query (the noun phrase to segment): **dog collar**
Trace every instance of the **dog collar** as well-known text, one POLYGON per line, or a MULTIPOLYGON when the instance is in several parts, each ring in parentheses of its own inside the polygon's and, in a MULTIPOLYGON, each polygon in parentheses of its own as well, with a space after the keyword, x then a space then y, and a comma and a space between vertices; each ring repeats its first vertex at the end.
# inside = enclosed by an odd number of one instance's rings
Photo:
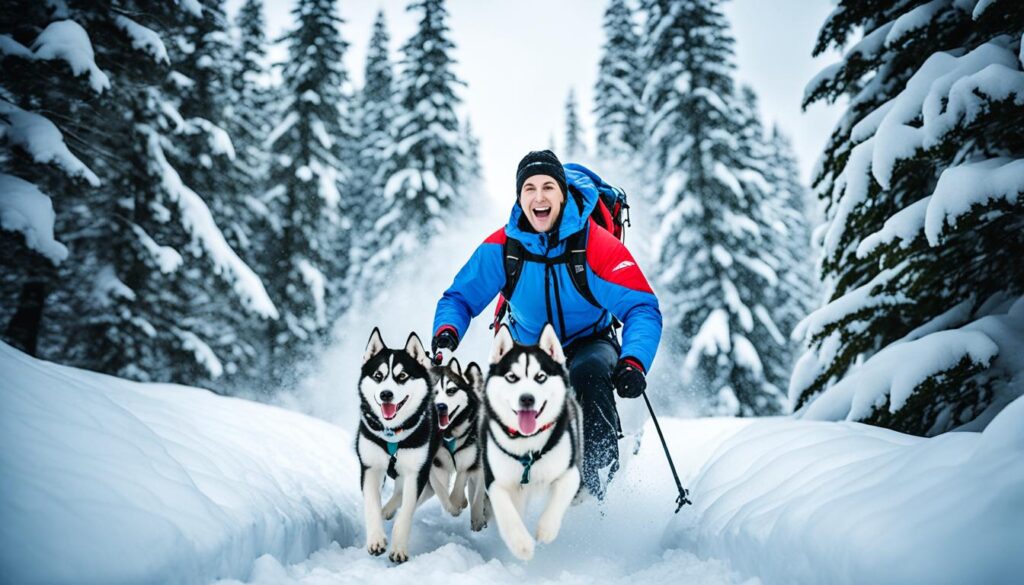
POLYGON ((457 438, 453 437, 449 438, 450 437, 443 437, 444 444, 448 451, 454 456, 457 449, 457 438))

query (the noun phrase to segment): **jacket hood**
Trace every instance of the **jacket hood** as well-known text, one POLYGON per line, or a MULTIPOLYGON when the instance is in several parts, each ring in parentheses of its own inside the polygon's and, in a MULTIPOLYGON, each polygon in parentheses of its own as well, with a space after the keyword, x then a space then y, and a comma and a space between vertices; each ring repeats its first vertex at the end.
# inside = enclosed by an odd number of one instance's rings
POLYGON ((545 254, 557 248, 568 237, 586 228, 589 218, 599 199, 599 193, 592 179, 585 174, 565 165, 564 169, 569 192, 562 208, 559 223, 551 232, 538 233, 529 228, 524 230, 520 224, 528 226, 517 196, 505 229, 506 235, 520 241, 528 251, 537 254, 545 254))

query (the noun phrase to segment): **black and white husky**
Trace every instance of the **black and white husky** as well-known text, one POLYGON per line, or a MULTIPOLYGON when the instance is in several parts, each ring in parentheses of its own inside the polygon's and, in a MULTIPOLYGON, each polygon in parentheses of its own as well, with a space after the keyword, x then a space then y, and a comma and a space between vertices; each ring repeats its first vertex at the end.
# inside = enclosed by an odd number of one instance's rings
POLYGON ((522 515, 530 495, 548 495, 548 504, 537 522, 536 539, 543 543, 551 542, 558 535, 563 517, 580 485, 580 465, 582 454, 580 409, 570 390, 563 349, 552 327, 548 324, 541 334, 538 346, 523 346, 515 343, 506 327, 502 327, 496 336, 490 360, 490 367, 485 386, 485 419, 482 439, 485 482, 489 503, 503 540, 515 556, 523 560, 532 558, 536 543, 524 524, 522 515))
POLYGON ((482 371, 476 363, 471 362, 463 372, 458 361, 453 358, 449 365, 435 368, 438 385, 435 402, 439 430, 442 434, 440 446, 434 460, 431 482, 443 507, 455 517, 471 502, 471 526, 474 531, 479 531, 487 524, 484 515, 484 487, 479 445, 479 437, 481 417, 483 411, 481 402, 484 382, 482 371), (450 495, 445 489, 454 477, 454 483, 450 495), (467 486, 469 490, 469 501, 466 495, 467 486))
POLYGON ((392 531, 392 548, 389 557, 394 563, 408 560, 408 542, 415 508, 428 483, 432 461, 440 441, 434 405, 434 385, 430 370, 430 360, 415 332, 410 335, 403 350, 388 349, 382 340, 379 330, 375 328, 371 335, 365 352, 358 386, 361 400, 361 418, 356 448, 361 467, 361 485, 364 498, 364 515, 367 538, 367 551, 378 556, 386 550, 387 540, 384 530, 381 491, 385 474, 395 479, 395 493, 392 499, 389 517, 401 506, 392 531))

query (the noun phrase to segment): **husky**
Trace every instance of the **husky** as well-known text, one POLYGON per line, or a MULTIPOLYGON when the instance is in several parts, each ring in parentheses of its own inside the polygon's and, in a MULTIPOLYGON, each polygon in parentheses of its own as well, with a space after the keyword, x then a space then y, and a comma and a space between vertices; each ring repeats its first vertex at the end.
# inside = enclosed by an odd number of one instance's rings
POLYGON ((481 404, 484 379, 480 367, 472 361, 463 372, 458 361, 454 357, 447 366, 434 368, 438 382, 438 390, 435 396, 435 408, 442 437, 441 446, 434 458, 431 482, 443 507, 455 517, 469 504, 466 495, 467 485, 469 490, 471 504, 471 527, 474 532, 485 528, 483 475, 478 441, 482 411, 481 404), (454 476, 454 485, 450 494, 445 490, 454 476))
POLYGON ((502 537, 511 552, 520 559, 528 560, 533 557, 535 542, 522 520, 528 495, 548 495, 548 504, 537 522, 536 539, 547 544, 556 538, 564 515, 579 488, 582 453, 580 409, 570 389, 563 350, 553 328, 548 324, 543 330, 537 347, 515 344, 507 327, 501 327, 495 339, 485 386, 485 419, 482 436, 484 477, 490 508, 502 537))
POLYGON ((410 334, 403 351, 386 348, 379 331, 376 327, 370 337, 364 356, 358 385, 361 402, 361 418, 355 449, 360 462, 367 550, 374 556, 385 552, 387 544, 383 521, 385 516, 381 504, 381 490, 386 475, 395 480, 395 494, 392 500, 400 499, 401 509, 393 525, 390 560, 399 563, 408 560, 408 542, 414 512, 421 497, 430 497, 426 491, 432 462, 441 441, 434 409, 435 384, 430 371, 431 361, 415 333, 410 334))

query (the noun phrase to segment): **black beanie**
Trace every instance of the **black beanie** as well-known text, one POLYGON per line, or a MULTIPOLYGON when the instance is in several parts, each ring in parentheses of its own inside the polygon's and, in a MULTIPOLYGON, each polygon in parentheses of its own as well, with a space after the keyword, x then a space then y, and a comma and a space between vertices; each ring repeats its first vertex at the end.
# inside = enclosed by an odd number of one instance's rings
POLYGON ((563 166, 555 154, 549 150, 531 151, 519 163, 516 175, 516 197, 518 198, 524 183, 529 177, 536 175, 543 175, 552 176, 561 189, 564 198, 567 194, 567 185, 563 166))

